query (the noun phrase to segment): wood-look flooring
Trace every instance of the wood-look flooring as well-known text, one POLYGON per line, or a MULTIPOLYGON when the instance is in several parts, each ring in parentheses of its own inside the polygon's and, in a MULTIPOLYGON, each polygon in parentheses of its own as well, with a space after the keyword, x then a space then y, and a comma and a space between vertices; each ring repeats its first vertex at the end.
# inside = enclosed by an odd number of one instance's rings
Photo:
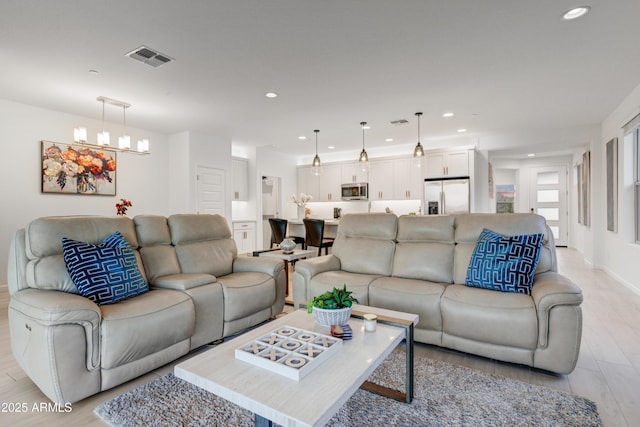
MULTIPOLYGON (((580 286, 584 293, 583 314, 583 337, 580 357, 576 369, 570 375, 559 376, 522 366, 500 362, 426 345, 416 344, 416 354, 465 366, 527 382, 570 392, 590 399, 596 402, 605 426, 640 426, 640 297, 602 271, 593 269, 585 263, 579 253, 572 249, 558 248, 559 271, 569 277, 580 286)), ((49 402, 18 366, 11 353, 7 313, 9 299, 7 287, 3 286, 0 291, 0 426, 99 426, 106 425, 92 411, 98 404, 172 371, 176 362, 172 363, 115 388, 88 398, 72 405, 70 413, 51 413, 46 406, 49 402), (16 412, 16 408, 27 408, 26 412, 16 412), (42 402, 44 406, 42 411, 38 411, 42 402)))

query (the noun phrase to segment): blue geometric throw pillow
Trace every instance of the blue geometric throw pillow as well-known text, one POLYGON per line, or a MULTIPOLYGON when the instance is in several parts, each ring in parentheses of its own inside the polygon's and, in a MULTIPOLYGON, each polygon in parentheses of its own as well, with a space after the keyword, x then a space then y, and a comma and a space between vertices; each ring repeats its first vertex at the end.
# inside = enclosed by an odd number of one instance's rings
POLYGON ((465 284, 468 286, 508 292, 514 292, 530 295, 536 268, 540 258, 540 252, 544 237, 544 234, 505 236, 484 228, 478 239, 468 267, 465 284))
POLYGON ((148 285, 139 269, 134 252, 124 237, 117 231, 105 238, 98 246, 62 237, 62 243, 64 260, 69 273, 80 294, 100 305, 112 304, 148 291, 148 285))

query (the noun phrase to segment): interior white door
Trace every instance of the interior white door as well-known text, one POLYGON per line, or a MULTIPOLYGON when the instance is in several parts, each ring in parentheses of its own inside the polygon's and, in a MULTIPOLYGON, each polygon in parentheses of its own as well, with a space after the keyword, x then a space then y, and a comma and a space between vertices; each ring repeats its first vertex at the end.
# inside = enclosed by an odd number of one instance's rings
POLYGON ((197 166, 197 203, 196 210, 198 214, 218 214, 226 217, 225 203, 226 199, 225 192, 225 170, 203 166, 197 166))
POLYGON ((567 166, 550 166, 544 167, 532 168, 530 176, 530 205, 534 212, 544 217, 552 232, 556 246, 566 246, 568 241, 567 181, 567 166))

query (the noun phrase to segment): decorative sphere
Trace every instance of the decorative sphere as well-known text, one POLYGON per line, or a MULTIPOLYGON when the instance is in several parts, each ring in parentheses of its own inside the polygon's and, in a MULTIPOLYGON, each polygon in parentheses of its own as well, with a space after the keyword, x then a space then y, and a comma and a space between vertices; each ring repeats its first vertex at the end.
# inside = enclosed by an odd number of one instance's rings
POLYGON ((296 243, 291 239, 287 239, 289 238, 283 240, 280 244, 280 248, 282 249, 283 253, 288 254, 292 253, 296 246, 296 243))

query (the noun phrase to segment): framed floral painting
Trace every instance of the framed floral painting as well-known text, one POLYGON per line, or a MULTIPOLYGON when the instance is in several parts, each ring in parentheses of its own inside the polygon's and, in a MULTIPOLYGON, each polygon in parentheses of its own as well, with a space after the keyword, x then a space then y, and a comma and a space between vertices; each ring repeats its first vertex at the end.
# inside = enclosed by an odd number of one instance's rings
POLYGON ((116 192, 116 152, 108 149, 100 149, 74 144, 68 144, 46 141, 41 141, 42 149, 41 163, 42 173, 42 185, 41 189, 43 193, 50 193, 115 196, 116 192))

